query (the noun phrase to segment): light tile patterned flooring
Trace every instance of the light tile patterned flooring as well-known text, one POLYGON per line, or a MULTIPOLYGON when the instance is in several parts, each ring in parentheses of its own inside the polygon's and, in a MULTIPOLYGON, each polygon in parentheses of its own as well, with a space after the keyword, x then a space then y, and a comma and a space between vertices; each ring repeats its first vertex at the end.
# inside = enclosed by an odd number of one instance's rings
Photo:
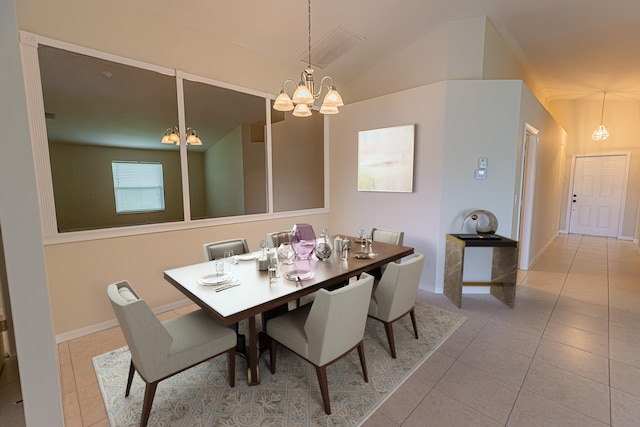
MULTIPOLYGON (((421 291, 418 300, 463 314, 468 320, 364 423, 365 427, 422 426, 640 426, 640 255, 634 243, 612 239, 573 235, 559 235, 531 270, 519 272, 515 309, 510 309, 488 295, 463 295, 462 309, 456 308, 445 296, 421 291)), ((118 327, 60 344, 59 356, 66 426, 109 426, 91 362, 91 357, 126 345, 118 327)), ((159 315, 162 320, 192 310, 193 305, 159 315)))

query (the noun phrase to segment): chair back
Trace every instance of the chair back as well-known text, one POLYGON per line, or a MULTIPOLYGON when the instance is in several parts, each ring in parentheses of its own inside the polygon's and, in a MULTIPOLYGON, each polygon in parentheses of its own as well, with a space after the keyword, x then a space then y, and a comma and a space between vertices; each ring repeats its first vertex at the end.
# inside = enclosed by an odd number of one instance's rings
POLYGON ((235 256, 237 255, 249 253, 249 248, 245 238, 238 238, 208 243, 203 245, 204 257, 205 261, 211 261, 223 257, 226 250, 232 250, 235 256))
POLYGON ((286 231, 272 232, 267 234, 267 243, 270 248, 278 248, 281 244, 286 243, 291 243, 291 230, 286 231))
POLYGON ((321 288, 317 293, 304 326, 308 344, 308 359, 317 366, 321 366, 339 357, 363 340, 365 327, 374 278, 366 273, 362 273, 358 281, 331 292, 321 288))
POLYGON ((387 264, 386 268, 373 293, 373 297, 378 307, 377 313, 376 317, 386 321, 392 321, 409 311, 415 304, 419 284, 424 264, 424 255, 419 253, 414 253, 412 258, 399 264, 391 263, 387 264))
POLYGON ((372 240, 374 241, 393 244, 398 245, 403 245, 404 233, 403 231, 399 231, 386 229, 376 228, 372 228, 371 235, 372 240))
POLYGON ((140 299, 128 281, 122 281, 108 285, 107 291, 113 309, 127 342, 135 368, 144 379, 150 382, 161 378, 164 374, 168 350, 172 343, 173 339, 143 299, 140 299))

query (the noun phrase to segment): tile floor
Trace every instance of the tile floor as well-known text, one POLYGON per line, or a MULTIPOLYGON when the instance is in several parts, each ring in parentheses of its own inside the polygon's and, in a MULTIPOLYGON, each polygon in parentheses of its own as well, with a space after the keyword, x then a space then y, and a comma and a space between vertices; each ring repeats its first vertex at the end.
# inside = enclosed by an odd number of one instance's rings
MULTIPOLYGON (((515 309, 510 309, 488 295, 463 295, 462 309, 457 309, 444 295, 420 291, 419 300, 465 315, 467 320, 363 425, 367 427, 420 426, 640 426, 640 254, 633 243, 612 239, 562 234, 554 240, 531 270, 519 272, 515 309)), ((60 344, 59 356, 66 426, 109 426, 91 362, 91 357, 126 345, 118 327, 60 344)), ((189 306, 160 315, 163 320, 193 309, 189 306)))

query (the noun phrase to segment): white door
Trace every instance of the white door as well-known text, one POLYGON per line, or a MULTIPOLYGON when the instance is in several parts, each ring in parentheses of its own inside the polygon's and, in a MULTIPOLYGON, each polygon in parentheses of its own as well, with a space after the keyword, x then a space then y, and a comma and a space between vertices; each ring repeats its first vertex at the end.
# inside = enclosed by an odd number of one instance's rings
POLYGON ((621 210, 623 187, 625 181, 626 167, 626 155, 604 155, 602 156, 592 156, 576 157, 575 161, 573 185, 571 204, 570 233, 600 236, 617 237, 621 210))

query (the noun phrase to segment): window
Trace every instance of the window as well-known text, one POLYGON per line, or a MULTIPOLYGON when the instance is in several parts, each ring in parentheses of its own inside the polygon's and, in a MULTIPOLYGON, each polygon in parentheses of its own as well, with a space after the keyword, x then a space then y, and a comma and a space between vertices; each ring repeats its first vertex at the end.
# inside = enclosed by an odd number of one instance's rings
POLYGON ((112 168, 116 208, 116 213, 130 213, 160 211, 164 210, 164 192, 162 168, 162 164, 158 163, 130 162, 122 162, 112 161, 112 168))

